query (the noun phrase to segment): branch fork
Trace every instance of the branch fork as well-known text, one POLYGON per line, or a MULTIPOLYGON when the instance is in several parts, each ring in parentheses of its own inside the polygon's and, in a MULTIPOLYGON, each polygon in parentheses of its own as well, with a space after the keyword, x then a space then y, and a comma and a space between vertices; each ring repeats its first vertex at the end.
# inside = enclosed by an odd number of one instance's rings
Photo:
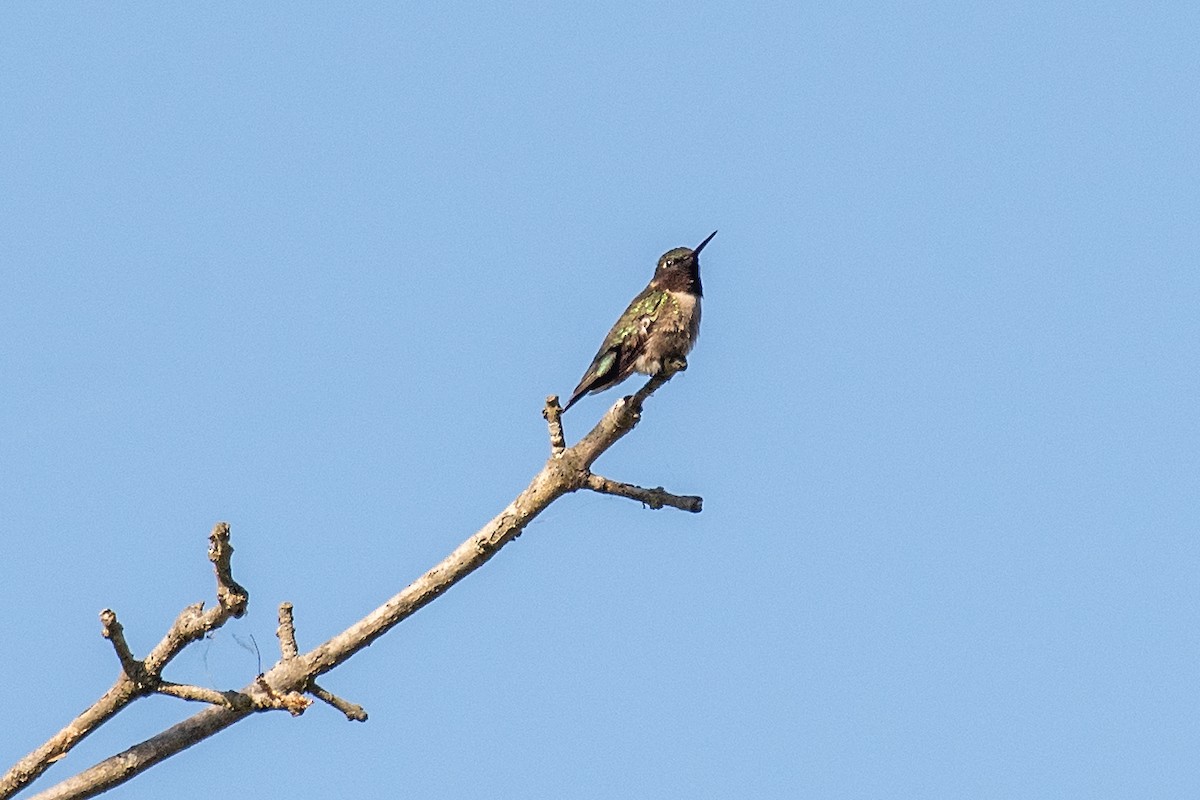
MULTIPOLYGON (((299 651, 296 639, 293 605, 287 601, 280 604, 278 615, 279 625, 277 632, 280 642, 283 661, 292 661, 298 657, 299 651)), ((365 722, 368 718, 368 714, 362 706, 348 701, 319 686, 313 679, 305 683, 305 689, 308 693, 342 713, 351 721, 365 722)), ((305 698, 307 706, 312 701, 305 698)))
MULTIPOLYGON (((662 486, 650 489, 610 479, 594 473, 591 468, 594 457, 577 467, 572 483, 572 491, 587 489, 595 492, 633 499, 654 510, 670 507, 697 514, 702 510, 703 500, 700 496, 678 495, 666 491, 662 486)), ((621 435, 630 431, 640 422, 643 402, 681 370, 686 369, 686 362, 682 362, 669 371, 653 377, 636 393, 624 397, 611 408, 598 427, 575 447, 580 447, 606 423, 621 435)), ((563 410, 557 395, 549 395, 546 400, 543 416, 547 420, 551 451, 551 460, 564 459, 568 453, 562 423, 563 410)))

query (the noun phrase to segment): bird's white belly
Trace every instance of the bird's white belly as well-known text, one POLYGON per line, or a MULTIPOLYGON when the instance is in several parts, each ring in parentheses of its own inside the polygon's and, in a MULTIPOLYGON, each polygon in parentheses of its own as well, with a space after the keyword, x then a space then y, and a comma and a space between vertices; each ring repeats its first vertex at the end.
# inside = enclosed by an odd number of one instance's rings
POLYGON ((677 312, 659 320, 651 334, 644 350, 634 362, 634 370, 645 375, 656 375, 663 371, 664 362, 683 359, 693 347, 698 334, 701 311, 700 298, 685 292, 672 292, 671 300, 676 304, 677 312))

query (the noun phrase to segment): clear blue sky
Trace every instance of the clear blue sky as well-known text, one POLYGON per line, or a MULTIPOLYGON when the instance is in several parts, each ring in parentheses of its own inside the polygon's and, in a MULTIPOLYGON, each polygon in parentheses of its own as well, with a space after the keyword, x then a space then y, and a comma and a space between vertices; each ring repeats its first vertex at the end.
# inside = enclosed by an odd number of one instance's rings
MULTIPOLYGON (((870 4, 467 4, 346 6, 6 4, 0 9, 0 496, 5 533, 0 575, 0 761, 4 769, 103 693, 118 669, 96 614, 111 605, 143 654, 185 605, 213 595, 205 536, 218 519, 233 524, 236 574, 252 591, 252 613, 181 656, 169 678, 238 688, 275 658, 275 606, 292 600, 306 648, 341 630, 448 553, 522 489, 548 453, 541 400, 573 388, 603 334, 666 250, 721 230, 704 255, 705 325, 689 371, 654 397, 642 426, 598 463, 607 476, 705 497, 699 517, 589 494, 561 500, 495 561, 323 681, 371 712, 367 725, 350 724, 326 707, 246 721, 114 792, 122 798, 209 798, 217 782, 246 797, 439 796, 459 797, 1188 798, 1200 797, 1199 360, 1200 13, 1195 4, 870 4)), ((52 770, 43 787, 197 710, 161 697, 135 705, 52 770)), ((583 401, 566 419, 575 439, 617 396, 583 401)))

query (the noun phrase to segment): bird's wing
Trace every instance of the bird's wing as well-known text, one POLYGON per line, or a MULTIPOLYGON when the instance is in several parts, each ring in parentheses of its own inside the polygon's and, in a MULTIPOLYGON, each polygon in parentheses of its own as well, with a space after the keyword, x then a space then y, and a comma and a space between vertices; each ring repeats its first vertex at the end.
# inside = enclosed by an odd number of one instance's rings
POLYGON ((657 318, 659 310, 666 299, 666 292, 648 287, 635 298, 610 331, 570 399, 564 411, 587 393, 601 391, 619 383, 632 374, 637 356, 642 350, 657 318))

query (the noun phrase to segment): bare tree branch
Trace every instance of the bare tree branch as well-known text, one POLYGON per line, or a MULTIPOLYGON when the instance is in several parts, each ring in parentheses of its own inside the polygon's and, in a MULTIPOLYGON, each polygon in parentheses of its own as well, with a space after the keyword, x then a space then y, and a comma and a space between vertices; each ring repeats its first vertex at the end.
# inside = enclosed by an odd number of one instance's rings
MULTIPOLYGON (((312 702, 303 693, 310 693, 353 719, 366 720, 366 711, 321 688, 315 679, 338 666, 491 559, 504 546, 518 537, 532 520, 559 497, 583 489, 627 497, 655 508, 669 506, 699 512, 701 498, 676 496, 661 488, 650 490, 593 475, 590 470, 595 460, 639 423, 644 401, 673 376, 671 372, 652 377, 640 390, 619 400, 584 438, 567 449, 557 396, 548 397, 545 408, 552 455, 531 482, 507 507, 440 562, 392 598, 341 633, 303 654, 298 653, 291 604, 280 605, 278 632, 283 659, 238 692, 211 692, 161 682, 161 668, 185 645, 226 620, 244 613, 249 595, 230 576, 228 526, 223 523, 214 528, 210 556, 217 568, 219 607, 204 613, 199 605, 188 607, 142 665, 156 685, 138 687, 124 672, 110 693, 80 719, 87 717, 103 702, 114 706, 101 723, 139 694, 155 691, 214 704, 166 730, 63 781, 36 796, 35 800, 90 797, 100 794, 259 710, 284 709, 297 716, 312 702)), ((100 723, 96 723, 66 744, 44 745, 13 768, 0 785, 0 800, 20 789, 100 723)), ((54 740, 76 728, 78 719, 54 740)))
POLYGON ((248 708, 253 707, 250 699, 240 693, 232 691, 223 692, 216 690, 193 685, 179 684, 167 681, 160 681, 154 690, 158 693, 189 701, 206 703, 220 706, 233 708, 243 704, 248 708))
POLYGON ((282 602, 279 608, 278 615, 279 625, 277 629, 277 635, 280 641, 282 659, 287 660, 294 658, 298 655, 298 645, 296 639, 293 610, 293 605, 288 602, 282 602))
POLYGON ((110 609, 105 609, 99 614, 102 625, 102 636, 110 641, 113 646, 125 675, 136 683, 142 680, 144 673, 144 665, 135 658, 125 638, 123 627, 117 618, 115 612, 110 609))
POLYGON ((217 596, 220 604, 231 617, 239 618, 245 614, 248 605, 249 593, 233 579, 231 572, 231 559, 234 551, 230 539, 230 529, 228 523, 218 523, 210 535, 209 559, 213 562, 217 581, 217 596))
POLYGON ((662 487, 647 489, 630 484, 619 482, 594 474, 589 474, 586 483, 587 488, 599 493, 614 495, 636 500, 655 510, 668 506, 694 513, 701 512, 703 502, 700 496, 680 496, 669 493, 662 487))
POLYGON ((548 425, 552 455, 561 454, 566 448, 565 438, 562 426, 561 418, 563 410, 556 395, 552 395, 547 398, 543 413, 548 425))
POLYGON ((159 691, 162 669, 189 643, 220 627, 232 616, 245 614, 249 594, 232 579, 230 563, 232 548, 229 544, 229 525, 223 522, 216 525, 210 535, 209 559, 213 562, 217 580, 218 604, 208 611, 203 611, 203 603, 194 604, 184 609, 164 637, 144 661, 137 661, 125 640, 123 628, 111 608, 101 612, 102 634, 112 642, 123 670, 112 687, 89 708, 45 743, 16 763, 0 780, 0 800, 8 798, 42 774, 54 763, 60 760, 75 746, 138 697, 159 691))
POLYGON ((347 720, 365 722, 369 718, 362 706, 350 702, 322 688, 313 681, 310 685, 310 692, 316 697, 346 715, 347 720))

